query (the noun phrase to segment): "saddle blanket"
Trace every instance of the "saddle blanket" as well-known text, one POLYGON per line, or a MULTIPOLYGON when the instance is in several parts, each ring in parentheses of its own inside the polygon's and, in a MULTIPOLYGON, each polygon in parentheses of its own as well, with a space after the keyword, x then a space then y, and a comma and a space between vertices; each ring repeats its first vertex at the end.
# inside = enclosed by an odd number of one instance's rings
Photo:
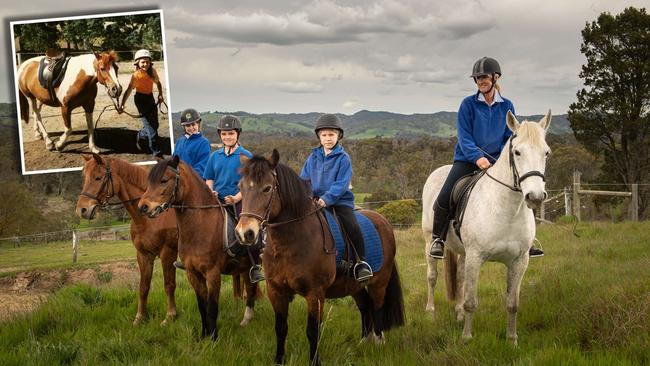
MULTIPOLYGON (((377 231, 372 222, 358 211, 354 211, 357 220, 361 229, 364 238, 365 246, 365 252, 366 260, 370 266, 373 272, 377 272, 381 269, 383 262, 383 252, 381 240, 377 231)), ((329 227, 335 243, 336 249, 336 263, 339 265, 345 252, 345 245, 343 235, 338 222, 334 217, 329 209, 324 210, 328 223, 329 227)))

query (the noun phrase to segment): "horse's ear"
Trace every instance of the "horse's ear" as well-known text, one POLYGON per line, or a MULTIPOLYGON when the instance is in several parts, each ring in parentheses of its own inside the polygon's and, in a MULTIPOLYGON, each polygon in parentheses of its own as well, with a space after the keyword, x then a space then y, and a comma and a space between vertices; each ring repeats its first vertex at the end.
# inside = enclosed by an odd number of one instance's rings
POLYGON ((552 117, 551 110, 549 109, 545 117, 542 118, 539 123, 542 128, 547 131, 550 125, 552 117))
POLYGON ((513 113, 509 110, 508 110, 506 118, 506 122, 508 127, 512 132, 516 132, 520 125, 520 123, 516 118, 513 113))
POLYGON ((85 161, 90 161, 88 160, 92 159, 92 156, 88 154, 84 153, 81 153, 81 155, 85 161))
POLYGON ((170 166, 175 169, 177 169, 180 161, 180 159, 178 155, 173 155, 172 159, 170 160, 169 165, 170 166))
POLYGON ((250 159, 246 155, 242 154, 240 154, 240 163, 241 165, 245 165, 250 159))
POLYGON ((95 57, 97 60, 101 59, 101 55, 95 51, 93 49, 93 53, 95 57))
POLYGON ((92 153, 92 156, 98 164, 103 165, 104 163, 104 161, 101 156, 95 153, 92 153))
POLYGON ((271 164, 273 169, 275 169, 277 166, 279 162, 280 158, 279 152, 274 148, 270 158, 269 161, 271 164))

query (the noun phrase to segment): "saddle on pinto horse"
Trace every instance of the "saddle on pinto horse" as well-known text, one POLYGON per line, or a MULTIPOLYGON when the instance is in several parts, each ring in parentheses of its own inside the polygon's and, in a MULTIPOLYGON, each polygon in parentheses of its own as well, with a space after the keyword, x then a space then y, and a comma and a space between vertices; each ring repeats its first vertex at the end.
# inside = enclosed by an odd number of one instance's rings
POLYGON ((63 79, 69 61, 71 57, 69 56, 66 57, 64 52, 53 49, 48 49, 45 56, 41 60, 39 64, 38 77, 39 82, 42 87, 48 90, 51 100, 58 101, 54 89, 60 85, 63 79))
POLYGON ((465 211, 469 198, 474 187, 478 181, 485 173, 482 169, 473 173, 461 177, 454 185, 451 196, 449 216, 453 227, 458 238, 462 240, 460 233, 465 211))

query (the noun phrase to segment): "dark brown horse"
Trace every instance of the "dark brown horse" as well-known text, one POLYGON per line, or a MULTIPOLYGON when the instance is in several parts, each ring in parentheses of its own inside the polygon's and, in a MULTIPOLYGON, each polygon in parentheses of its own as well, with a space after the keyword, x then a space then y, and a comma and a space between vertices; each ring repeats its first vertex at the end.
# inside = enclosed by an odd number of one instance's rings
POLYGON ((94 142, 94 127, 93 114, 98 82, 105 86, 110 97, 114 99, 114 103, 119 103, 118 99, 122 91, 118 78, 117 57, 114 51, 97 54, 89 54, 71 57, 68 63, 67 70, 60 84, 55 90, 54 95, 50 95, 49 91, 41 86, 38 79, 39 63, 44 56, 32 58, 22 63, 17 72, 19 91, 20 112, 22 121, 27 124, 29 120, 30 104, 36 121, 34 127, 36 136, 45 140, 46 148, 50 150, 62 150, 71 131, 71 112, 78 107, 83 107, 87 121, 89 149, 93 153, 100 153, 94 142), (61 107, 61 113, 65 129, 55 146, 49 136, 43 125, 40 112, 43 104, 54 107, 61 107))
POLYGON ((86 219, 93 219, 99 207, 107 205, 109 200, 115 195, 128 211, 132 219, 131 228, 131 235, 132 241, 137 251, 137 260, 140 272, 139 298, 137 314, 133 323, 138 324, 147 314, 147 300, 151 282, 154 261, 157 256, 161 259, 168 306, 166 317, 163 324, 177 315, 174 293, 176 285, 175 269, 173 263, 177 256, 178 232, 176 226, 175 212, 167 212, 160 216, 158 220, 150 220, 137 212, 137 203, 145 190, 148 171, 141 167, 119 159, 103 158, 96 154, 91 155, 82 155, 86 161, 83 169, 84 181, 83 190, 77 202, 76 211, 79 216, 86 219))
MULTIPOLYGON (((216 339, 218 335, 217 326, 218 306, 221 283, 221 274, 232 274, 238 278, 242 272, 247 274, 251 264, 249 258, 241 258, 235 261, 225 252, 224 228, 223 221, 225 213, 217 199, 191 166, 179 161, 178 155, 159 162, 151 171, 148 178, 148 186, 139 203, 140 212, 155 218, 170 208, 175 209, 178 222, 179 238, 179 254, 185 266, 189 281, 195 291, 202 322, 202 335, 216 339)), ((252 284, 246 275, 247 305, 242 325, 248 324, 253 315, 254 303, 259 294, 257 284, 252 284)))
POLYGON ((394 257, 396 249, 392 227, 384 217, 372 211, 363 210, 363 214, 374 224, 381 238, 384 262, 364 288, 352 278, 344 275, 336 277, 335 249, 332 237, 329 233, 327 221, 313 203, 309 186, 292 170, 279 162, 279 153, 274 149, 271 159, 255 156, 244 165, 240 187, 243 197, 242 215, 236 231, 241 242, 249 245, 254 243, 261 231, 267 230, 267 245, 264 250, 263 259, 267 281, 268 296, 275 311, 275 328, 277 343, 275 363, 284 363, 285 345, 288 328, 288 305, 295 293, 306 298, 308 310, 307 335, 310 345, 311 364, 319 364, 317 348, 325 298, 336 298, 352 295, 359 309, 362 322, 362 338, 372 337, 381 344, 384 340, 383 331, 404 324, 404 313, 401 286, 394 257))

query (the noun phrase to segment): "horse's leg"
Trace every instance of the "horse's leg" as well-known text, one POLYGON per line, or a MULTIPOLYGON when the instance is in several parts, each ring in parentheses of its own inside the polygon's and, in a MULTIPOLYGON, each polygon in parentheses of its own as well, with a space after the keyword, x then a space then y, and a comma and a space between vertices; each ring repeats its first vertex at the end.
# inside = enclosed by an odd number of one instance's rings
POLYGON ((193 270, 188 269, 186 272, 187 277, 195 292, 197 300, 197 304, 201 317, 202 329, 201 333, 202 337, 206 337, 208 335, 207 318, 207 289, 204 277, 200 273, 193 270))
POLYGON ((169 320, 173 320, 177 314, 175 299, 176 277, 176 270, 173 263, 177 257, 177 249, 173 247, 163 246, 160 253, 160 257, 163 273, 165 290, 167 297, 167 311, 165 319, 162 321, 161 325, 166 325, 169 320))
POLYGON ((99 154, 99 149, 96 147, 94 139, 94 132, 95 128, 93 118, 94 102, 94 98, 91 104, 84 106, 85 115, 87 126, 88 136, 89 150, 94 153, 99 154))
POLYGON ((145 252, 137 251, 137 261, 140 272, 139 295, 138 308, 136 316, 133 322, 134 326, 138 324, 147 316, 147 301, 152 277, 153 267, 155 256, 145 252))
POLYGON ((525 255, 513 262, 508 268, 508 274, 507 297, 506 306, 508 317, 507 339, 513 343, 516 346, 518 342, 518 338, 516 328, 517 315, 519 303, 520 286, 525 272, 527 268, 529 257, 525 255))
POLYGON ((246 307, 243 319, 240 323, 241 326, 245 326, 249 324, 254 314, 254 308, 255 302, 259 289, 257 284, 253 284, 248 276, 241 276, 238 274, 233 274, 233 282, 237 278, 241 279, 243 277, 246 284, 246 307))
POLYGON ((66 105, 61 105, 61 111, 62 115, 64 124, 64 129, 63 133, 59 138, 55 146, 57 151, 61 151, 65 145, 67 141, 67 139, 70 135, 72 130, 71 129, 71 114, 72 110, 66 105))
MULTIPOLYGON (((460 322, 464 320, 464 310, 463 308, 465 296, 464 286, 465 282, 465 255, 458 256, 457 278, 458 298, 455 305, 456 320, 460 322)), ((457 255, 452 253, 450 251, 450 255, 457 255)))
POLYGON ((361 343, 365 342, 370 333, 372 329, 371 299, 370 299, 369 295, 365 289, 362 290, 352 295, 354 299, 361 316, 361 343))
POLYGON ((284 364, 286 338, 288 331, 288 311, 289 301, 288 297, 279 292, 273 285, 268 284, 267 291, 269 300, 271 303, 274 310, 275 316, 276 349, 275 364, 284 364))
POLYGON ((218 331, 217 326, 219 297, 221 284, 221 275, 219 267, 215 266, 209 270, 206 277, 207 287, 207 318, 208 334, 213 338, 211 339, 216 340, 218 336, 218 331))
POLYGON ((41 109, 43 104, 35 98, 30 98, 32 108, 34 115, 35 123, 34 128, 35 132, 35 136, 40 139, 40 138, 44 139, 46 145, 46 149, 50 150, 54 150, 54 145, 47 132, 42 121, 41 113, 41 109))
POLYGON ((463 340, 468 340, 472 338, 472 322, 474 313, 477 309, 478 303, 477 293, 478 281, 482 260, 478 255, 471 253, 466 253, 465 260, 465 273, 463 289, 464 299, 463 308, 465 312, 465 321, 462 336, 463 340))
POLYGON ((317 288, 307 293, 306 298, 308 311, 306 333, 310 346, 310 365, 320 365, 318 350, 320 331, 320 326, 322 318, 325 299, 323 291, 317 288))

